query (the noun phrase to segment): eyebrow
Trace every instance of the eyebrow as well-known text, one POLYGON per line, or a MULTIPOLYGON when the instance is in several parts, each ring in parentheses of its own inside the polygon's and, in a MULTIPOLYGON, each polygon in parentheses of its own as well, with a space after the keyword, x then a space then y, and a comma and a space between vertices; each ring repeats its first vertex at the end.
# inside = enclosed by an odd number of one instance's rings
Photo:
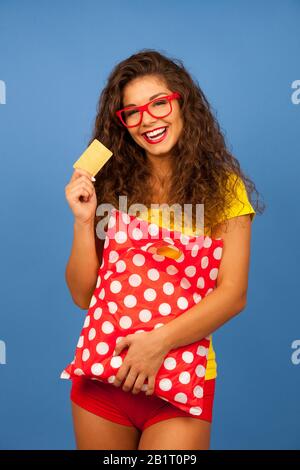
MULTIPOLYGON (((149 100, 150 101, 163 94, 165 95, 169 95, 168 94, 167 92, 162 92, 158 93, 150 97, 149 100)), ((134 104, 126 104, 128 105, 124 105, 124 107, 135 106, 137 105, 134 104)))

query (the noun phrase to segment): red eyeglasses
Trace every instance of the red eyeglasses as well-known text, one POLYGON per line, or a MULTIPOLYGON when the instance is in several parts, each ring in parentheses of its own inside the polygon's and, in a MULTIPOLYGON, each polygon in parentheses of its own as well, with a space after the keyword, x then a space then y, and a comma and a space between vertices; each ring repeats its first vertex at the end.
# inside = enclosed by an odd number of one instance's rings
POLYGON ((143 112, 146 111, 154 118, 162 118, 168 116, 172 111, 172 106, 171 101, 174 99, 181 98, 181 95, 177 92, 175 92, 170 95, 164 96, 159 97, 151 101, 144 105, 140 106, 130 106, 117 111, 116 110, 116 114, 119 118, 124 126, 130 128, 135 127, 140 125, 143 117, 143 112))

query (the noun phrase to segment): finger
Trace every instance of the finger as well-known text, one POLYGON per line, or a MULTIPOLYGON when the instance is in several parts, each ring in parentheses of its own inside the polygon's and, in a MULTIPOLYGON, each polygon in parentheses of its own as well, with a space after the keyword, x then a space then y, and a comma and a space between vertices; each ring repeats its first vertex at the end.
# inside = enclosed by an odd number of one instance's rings
POLYGON ((126 392, 132 389, 132 387, 133 387, 138 375, 138 372, 132 368, 131 368, 128 374, 127 375, 125 382, 123 385, 122 389, 126 392))
POLYGON ((114 386, 119 387, 129 372, 130 366, 125 363, 123 363, 115 377, 113 384, 114 386))
POLYGON ((87 177, 90 181, 93 175, 89 172, 85 170, 80 168, 76 168, 73 173, 71 179, 72 182, 78 178, 83 175, 87 177))
POLYGON ((148 379, 148 390, 146 391, 146 395, 150 395, 154 393, 155 383, 155 376, 149 376, 148 379))
POLYGON ((147 376, 144 374, 140 373, 137 378, 134 385, 132 392, 134 394, 136 394, 140 392, 144 384, 145 380, 147 376))
POLYGON ((127 338, 123 338, 115 347, 115 349, 113 355, 114 356, 119 355, 124 348, 129 346, 129 340, 127 338))
POLYGON ((80 188, 75 188, 75 190, 71 192, 70 191, 69 198, 70 200, 75 201, 79 201, 79 200, 81 196, 85 198, 85 200, 88 200, 90 197, 90 195, 88 191, 84 188, 78 187, 80 188))
POLYGON ((95 190, 91 182, 86 181, 86 179, 80 179, 73 183, 72 184, 68 190, 71 191, 75 188, 83 186, 81 187, 83 187, 89 192, 91 196, 95 190))

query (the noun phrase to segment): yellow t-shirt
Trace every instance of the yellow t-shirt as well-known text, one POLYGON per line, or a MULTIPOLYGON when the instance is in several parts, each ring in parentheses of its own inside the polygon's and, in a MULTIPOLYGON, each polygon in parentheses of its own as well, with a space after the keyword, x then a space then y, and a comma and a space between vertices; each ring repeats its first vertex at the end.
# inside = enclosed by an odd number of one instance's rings
MULTIPOLYGON (((238 179, 236 187, 237 198, 232 202, 230 207, 226 210, 226 219, 229 219, 233 217, 249 214, 252 222, 255 216, 255 212, 249 201, 244 183, 239 177, 238 179)), ((208 380, 217 377, 217 368, 216 357, 212 341, 212 335, 210 335, 210 347, 209 347, 205 380, 208 380)), ((159 208, 151 209, 148 212, 148 218, 146 213, 142 213, 138 216, 149 221, 147 222, 157 222, 159 216, 160 225, 171 230, 177 230, 182 231, 182 227, 176 226, 176 223, 171 225, 171 227, 166 227, 162 220, 161 213, 158 215, 159 208)), ((196 233, 192 230, 185 230, 184 234, 193 236, 196 233)), ((228 184, 233 184, 235 178, 234 174, 228 178, 228 184)), ((206 236, 211 236, 211 231, 209 230, 204 232, 206 236)), ((217 221, 221 223, 221 220, 217 221)))

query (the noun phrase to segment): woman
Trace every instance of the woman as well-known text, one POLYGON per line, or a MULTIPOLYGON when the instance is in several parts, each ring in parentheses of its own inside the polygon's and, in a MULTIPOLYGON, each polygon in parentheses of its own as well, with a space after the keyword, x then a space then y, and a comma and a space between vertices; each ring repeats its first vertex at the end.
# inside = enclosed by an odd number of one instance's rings
MULTIPOLYGON (((113 152, 113 156, 97 175, 95 185, 91 181, 91 175, 83 170, 75 170, 66 189, 66 197, 75 217, 73 247, 66 271, 66 280, 75 303, 83 309, 88 309, 102 260, 103 240, 98 237, 95 215, 97 204, 110 203, 119 208, 119 196, 127 196, 128 206, 135 203, 143 204, 148 208, 153 204, 205 204, 204 233, 214 238, 223 237, 224 249, 215 290, 194 307, 162 327, 147 333, 126 336, 116 347, 116 355, 124 348, 129 349, 112 385, 82 378, 74 379, 71 391, 72 409, 77 449, 209 449, 216 375, 215 355, 211 340, 205 377, 203 413, 198 417, 191 416, 153 395, 155 376, 169 350, 206 337, 244 309, 246 304, 252 220, 255 212, 247 197, 255 190, 255 186, 243 173, 237 160, 227 150, 222 134, 205 97, 198 84, 194 82, 180 61, 171 59, 154 50, 145 49, 118 64, 112 72, 101 95, 92 139, 97 138, 113 152), (140 392, 146 377, 149 387, 147 393, 140 392)), ((193 215, 190 233, 200 233, 193 215)), ((156 211, 137 214, 150 220, 156 211)))

